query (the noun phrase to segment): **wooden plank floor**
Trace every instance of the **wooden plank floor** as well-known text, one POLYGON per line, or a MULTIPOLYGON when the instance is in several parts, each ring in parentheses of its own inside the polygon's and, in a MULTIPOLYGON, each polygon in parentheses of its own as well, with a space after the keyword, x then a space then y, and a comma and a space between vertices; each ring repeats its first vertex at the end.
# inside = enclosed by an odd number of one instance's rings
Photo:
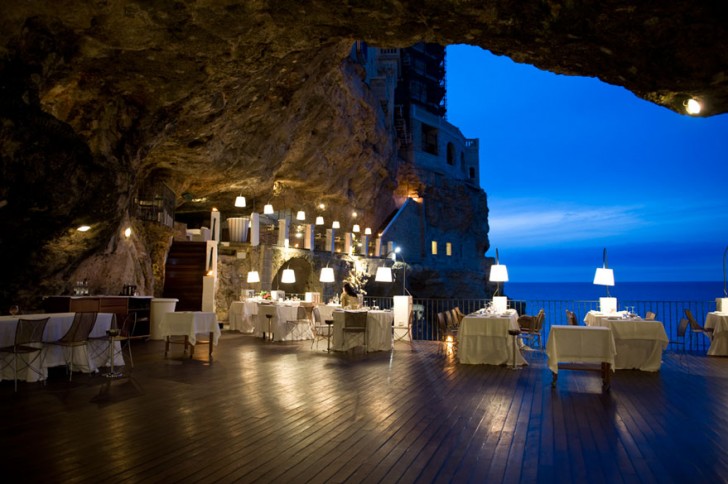
POLYGON ((101 376, 77 374, 69 384, 62 369, 54 369, 46 386, 24 382, 15 395, 11 381, 0 382, 1 452, 5 483, 14 474, 17 482, 472 482, 544 482, 575 483, 656 482, 697 483, 724 482, 728 477, 728 358, 710 358, 703 355, 666 353, 661 372, 616 371, 610 392, 603 394, 598 373, 560 371, 557 388, 552 390, 544 353, 526 352, 529 367, 519 371, 497 366, 456 364, 452 357, 439 355, 433 342, 417 342, 415 353, 403 342, 392 352, 350 357, 310 350, 310 343, 268 343, 234 332, 223 332, 212 366, 206 362, 206 347, 200 346, 194 360, 178 358, 182 347, 174 347, 174 358, 164 360, 162 341, 134 342, 135 367, 131 377, 109 382, 101 376))

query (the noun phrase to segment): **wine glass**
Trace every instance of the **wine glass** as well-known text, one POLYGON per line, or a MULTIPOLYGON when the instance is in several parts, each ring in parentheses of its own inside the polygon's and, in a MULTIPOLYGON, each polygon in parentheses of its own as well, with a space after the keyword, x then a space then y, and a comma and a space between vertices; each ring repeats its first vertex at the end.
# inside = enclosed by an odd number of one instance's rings
POLYGON ((17 305, 11 305, 9 309, 9 313, 14 316, 19 314, 20 312, 19 306, 17 305))

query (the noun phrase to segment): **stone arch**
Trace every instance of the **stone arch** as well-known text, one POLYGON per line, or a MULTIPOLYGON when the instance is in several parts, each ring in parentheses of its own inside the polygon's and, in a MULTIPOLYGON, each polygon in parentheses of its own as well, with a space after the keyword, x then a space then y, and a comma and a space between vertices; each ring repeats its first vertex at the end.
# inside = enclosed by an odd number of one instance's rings
POLYGON ((314 273, 312 264, 307 258, 301 257, 292 257, 282 263, 276 272, 272 280, 271 287, 274 289, 279 289, 285 291, 287 298, 289 294, 294 294, 303 296, 307 291, 311 291, 313 287, 312 278, 314 273), (287 284, 281 283, 281 279, 284 269, 290 269, 294 270, 296 281, 291 284, 287 284))

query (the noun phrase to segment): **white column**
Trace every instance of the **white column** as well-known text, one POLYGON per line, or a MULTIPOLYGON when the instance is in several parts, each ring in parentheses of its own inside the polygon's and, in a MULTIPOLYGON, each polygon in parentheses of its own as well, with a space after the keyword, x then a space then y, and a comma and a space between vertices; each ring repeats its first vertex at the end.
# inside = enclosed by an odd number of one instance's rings
POLYGON ((314 250, 315 238, 315 228, 314 224, 305 224, 304 241, 304 249, 314 250))
POLYGON ((215 274, 217 274, 217 241, 206 241, 206 256, 205 264, 206 272, 211 271, 215 274))
POLYGON ((348 232, 347 232, 343 235, 345 235, 344 240, 344 250, 343 252, 347 254, 351 254, 352 252, 352 233, 348 232))
POLYGON ((216 275, 207 275, 203 276, 202 310, 202 311, 207 312, 215 312, 215 297, 216 275))
POLYGON ((365 256, 368 256, 368 249, 370 241, 371 236, 367 235, 363 235, 362 238, 362 245, 360 253, 365 256))
POLYGON ((287 242, 289 238, 288 227, 288 222, 286 218, 278 220, 278 227, 279 229, 277 246, 286 247, 288 246, 287 242))
POLYGON ((378 236, 375 240, 375 245, 374 256, 377 257, 381 256, 381 238, 379 237, 378 236))
POLYGON ((259 214, 253 211, 250 216, 250 242, 252 246, 258 246, 260 243, 260 227, 259 214))
POLYGON ((333 253, 335 252, 335 229, 329 228, 327 229, 326 230, 326 245, 325 250, 327 250, 333 253))

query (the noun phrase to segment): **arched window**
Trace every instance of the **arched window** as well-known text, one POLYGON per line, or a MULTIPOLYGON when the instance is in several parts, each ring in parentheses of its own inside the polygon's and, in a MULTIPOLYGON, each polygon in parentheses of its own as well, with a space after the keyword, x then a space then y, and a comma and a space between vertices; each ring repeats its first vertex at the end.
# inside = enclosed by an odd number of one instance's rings
POLYGON ((469 175, 470 179, 474 179, 475 177, 475 169, 474 167, 470 167, 469 170, 469 175))
POLYGON ((455 149, 454 145, 450 142, 448 142, 447 147, 447 161, 448 165, 454 166, 455 164, 455 149))

